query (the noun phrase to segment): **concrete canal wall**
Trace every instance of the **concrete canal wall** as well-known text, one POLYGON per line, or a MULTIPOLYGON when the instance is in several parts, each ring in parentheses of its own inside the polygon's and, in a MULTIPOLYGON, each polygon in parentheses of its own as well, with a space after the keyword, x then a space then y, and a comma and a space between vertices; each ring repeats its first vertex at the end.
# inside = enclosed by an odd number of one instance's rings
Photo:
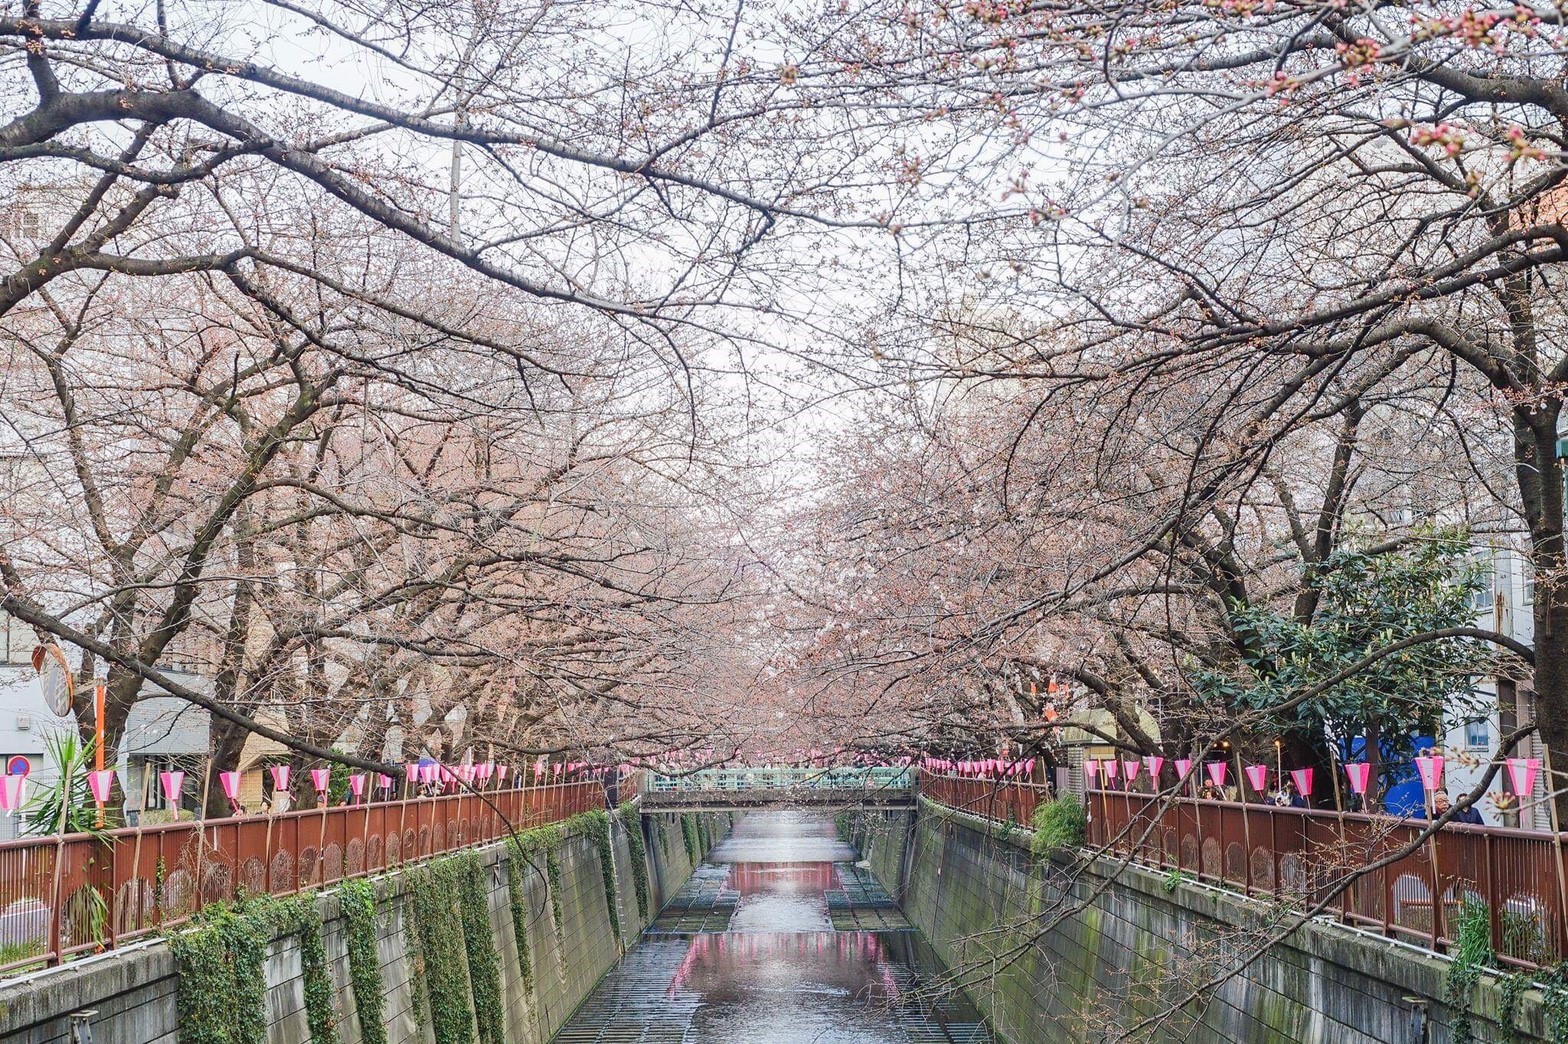
MULTIPOLYGON (((1063 858, 1042 863, 1029 854, 1029 832, 999 826, 922 803, 919 813, 862 812, 856 816, 856 841, 874 873, 962 981, 997 1033, 1012 1044, 1100 1040, 1110 1031, 1126 1031, 1166 1009, 1195 983, 1231 965, 1265 927, 1270 910, 1263 903, 1132 867, 1111 876, 1109 863, 1076 868, 1063 858), (1064 900, 1087 905, 1050 928, 1048 911, 1064 900)), ((1291 935, 1213 991, 1207 1005, 1186 1008, 1166 1025, 1136 1034, 1135 1039, 1235 1042, 1332 1041, 1336 1044, 1448 1044, 1455 1015, 1443 1002, 1450 963, 1444 959, 1329 923, 1314 923, 1291 935)), ((1475 1040, 1507 1040, 1497 1023, 1502 994, 1498 980, 1484 976, 1471 1004, 1475 1040)), ((1517 1040, 1546 1036, 1538 992, 1519 993, 1515 1004, 1517 1040)))
MULTIPOLYGON (((732 815, 692 814, 687 825, 676 815, 630 817, 630 828, 643 830, 648 896, 646 917, 639 908, 632 844, 620 817, 609 817, 619 938, 613 928, 599 837, 584 825, 518 860, 506 844, 477 849, 459 873, 442 874, 441 859, 378 877, 352 896, 335 886, 310 898, 321 927, 310 936, 287 931, 261 947, 265 990, 252 995, 270 1044, 290 1044, 335 1039, 345 1044, 444 1044, 453 1039, 543 1044, 562 1026, 669 896, 683 885, 704 853, 690 850, 724 837, 732 815), (454 881, 483 896, 484 917, 462 922, 463 902, 449 903, 432 918, 427 900, 439 884, 454 881), (380 991, 380 1031, 362 1024, 358 993, 372 989, 380 991), (349 950, 354 939, 348 906, 363 896, 359 925, 373 925, 362 931, 358 982, 349 950), (525 947, 518 947, 517 918, 524 922, 525 947), (521 885, 520 904, 514 907, 512 882, 521 885), (450 924, 443 938, 431 925, 450 924), (488 940, 474 936, 488 926, 488 940)), ((232 1027, 245 1017, 243 976, 207 1001, 212 988, 202 968, 187 969, 167 941, 159 940, 36 974, 0 988, 0 1040, 22 1044, 69 1044, 72 1012, 90 1011, 93 1044, 170 1044, 205 1039, 191 1011, 206 1008, 213 1025, 232 1027)))

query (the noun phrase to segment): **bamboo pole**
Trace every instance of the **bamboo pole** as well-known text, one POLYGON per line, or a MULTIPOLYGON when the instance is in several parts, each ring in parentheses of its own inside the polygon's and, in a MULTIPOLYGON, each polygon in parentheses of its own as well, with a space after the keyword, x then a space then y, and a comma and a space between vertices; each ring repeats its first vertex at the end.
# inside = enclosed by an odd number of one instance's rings
POLYGON ((1244 894, 1251 895, 1251 863, 1252 849, 1250 831, 1250 818, 1247 807, 1247 780, 1242 768, 1238 749, 1233 746, 1231 752, 1237 775, 1236 783, 1239 797, 1241 800, 1245 848, 1243 866, 1244 894))

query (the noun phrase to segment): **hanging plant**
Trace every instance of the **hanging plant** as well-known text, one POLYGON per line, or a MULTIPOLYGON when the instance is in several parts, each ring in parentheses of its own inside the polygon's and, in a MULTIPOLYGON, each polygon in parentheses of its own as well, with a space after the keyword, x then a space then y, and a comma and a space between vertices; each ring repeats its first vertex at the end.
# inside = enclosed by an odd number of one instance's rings
POLYGON ((533 859, 536 854, 543 857, 548 896, 551 908, 554 931, 558 945, 564 942, 564 913, 561 896, 561 866, 558 849, 565 835, 565 824, 552 824, 520 832, 513 837, 514 858, 526 860, 532 865, 538 866, 533 859))
POLYGON ((366 880, 356 879, 344 882, 341 888, 341 906, 346 922, 346 937, 351 985, 359 1018, 362 1044, 389 1044, 384 1022, 384 998, 378 951, 375 918, 376 903, 374 887, 366 880))
POLYGON ((690 862, 695 865, 699 860, 701 852, 700 847, 700 842, 693 816, 689 813, 681 815, 682 830, 685 847, 690 862))
POLYGON ((234 903, 217 903, 204 908, 187 926, 169 937, 179 976, 178 1005, 183 1044, 265 1044, 267 1036, 265 961, 268 948, 276 937, 298 935, 307 1017, 312 1044, 334 1044, 337 1040, 333 987, 321 934, 321 922, 313 894, 282 901, 266 896, 244 898, 234 903))
POLYGON ((475 1024, 469 1005, 470 988, 455 862, 449 858, 434 861, 410 872, 408 898, 411 919, 414 924, 431 1029, 436 1044, 474 1044, 475 1024))
POLYGON ((489 905, 485 871, 477 853, 471 850, 453 857, 458 875, 460 907, 473 1004, 479 1039, 484 1044, 504 1044, 504 1009, 501 996, 499 958, 495 945, 494 929, 489 916, 489 905))
POLYGON ((602 809, 581 814, 579 826, 583 832, 593 840, 598 852, 610 926, 612 934, 618 941, 621 937, 621 928, 618 903, 618 885, 615 876, 609 814, 602 809))
POLYGON ((520 867, 521 857, 514 847, 506 864, 509 902, 520 972, 525 989, 531 992, 533 988, 533 973, 528 931, 528 914, 525 887, 520 867))
POLYGON ((629 801, 619 805, 618 814, 626 831, 639 918, 645 922, 649 916, 650 896, 646 847, 642 830, 641 817, 633 803, 629 801))

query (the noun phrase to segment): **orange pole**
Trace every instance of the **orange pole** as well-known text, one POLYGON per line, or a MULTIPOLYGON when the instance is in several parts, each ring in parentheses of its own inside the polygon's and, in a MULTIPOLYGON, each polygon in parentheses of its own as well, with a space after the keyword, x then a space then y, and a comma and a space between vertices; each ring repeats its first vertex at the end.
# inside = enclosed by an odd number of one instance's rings
MULTIPOLYGON (((106 700, 106 684, 99 680, 94 686, 95 710, 95 757, 96 769, 100 772, 104 770, 104 720, 106 700)), ((104 804, 98 801, 96 823, 101 828, 104 824, 104 804)))

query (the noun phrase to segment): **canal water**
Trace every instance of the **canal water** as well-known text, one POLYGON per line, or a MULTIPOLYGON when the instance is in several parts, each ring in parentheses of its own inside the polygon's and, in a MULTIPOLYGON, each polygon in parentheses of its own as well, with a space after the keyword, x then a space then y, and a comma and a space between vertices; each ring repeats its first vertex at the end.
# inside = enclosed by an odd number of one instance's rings
POLYGON ((750 813, 738 823, 555 1038, 556 1044, 614 1044, 618 1042, 697 1044, 990 1044, 991 1039, 974 1007, 961 997, 937 996, 927 987, 943 969, 928 944, 910 925, 825 816, 796 812, 750 813))

